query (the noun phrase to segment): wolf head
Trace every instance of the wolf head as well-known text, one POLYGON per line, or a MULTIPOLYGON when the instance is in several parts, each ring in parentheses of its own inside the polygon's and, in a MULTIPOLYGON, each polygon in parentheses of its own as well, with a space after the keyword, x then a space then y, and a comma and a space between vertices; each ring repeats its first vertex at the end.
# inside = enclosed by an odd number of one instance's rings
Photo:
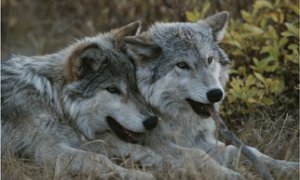
POLYGON ((123 40, 124 36, 132 35, 136 34, 140 26, 140 22, 135 22, 119 29, 114 30, 109 33, 103 34, 93 37, 86 38, 78 42, 70 48, 71 52, 66 61, 65 68, 66 85, 64 89, 64 107, 70 116, 75 122, 78 128, 90 139, 95 138, 97 133, 101 133, 108 130, 112 131, 120 138, 129 142, 136 143, 140 141, 144 132, 153 129, 156 125, 158 120, 148 109, 145 102, 139 93, 136 84, 133 65, 120 50, 122 49, 124 42, 123 40))
POLYGON ((210 117, 205 105, 221 102, 224 97, 224 91, 223 87, 228 78, 227 71, 227 66, 229 61, 227 56, 218 44, 222 40, 229 15, 226 11, 199 21, 195 23, 158 23, 154 25, 147 31, 139 35, 127 37, 125 39, 128 54, 132 57, 137 66, 137 77, 139 89, 150 104, 158 109, 163 113, 175 116, 180 115, 181 112, 188 112, 193 115, 199 115, 205 118, 210 117))

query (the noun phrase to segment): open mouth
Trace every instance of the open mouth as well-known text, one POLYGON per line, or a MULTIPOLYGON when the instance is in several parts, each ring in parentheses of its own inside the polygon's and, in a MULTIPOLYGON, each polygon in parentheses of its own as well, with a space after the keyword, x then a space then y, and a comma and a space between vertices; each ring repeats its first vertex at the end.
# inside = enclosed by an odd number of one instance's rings
POLYGON ((195 113, 201 116, 208 117, 210 116, 210 114, 208 110, 208 107, 212 105, 209 104, 206 104, 195 101, 189 98, 186 99, 186 100, 190 105, 195 113))
POLYGON ((133 143, 139 143, 143 138, 143 133, 135 132, 129 130, 125 128, 120 124, 113 118, 109 116, 107 116, 106 119, 108 124, 113 132, 121 139, 128 142, 133 143))

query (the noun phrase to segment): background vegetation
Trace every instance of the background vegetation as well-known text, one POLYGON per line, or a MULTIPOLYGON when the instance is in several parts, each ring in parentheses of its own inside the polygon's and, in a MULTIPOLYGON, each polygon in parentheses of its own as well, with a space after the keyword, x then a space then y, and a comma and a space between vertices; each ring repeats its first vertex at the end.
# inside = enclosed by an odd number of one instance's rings
MULTIPOLYGON (((91 0, 87 1, 81 0, 74 1, 68 0, 60 1, 46 0, 42 1, 18 0, 1 0, 1 39, 2 45, 1 52, 2 58, 7 58, 11 53, 29 55, 42 54, 54 52, 70 43, 76 38, 94 35, 99 32, 103 32, 138 19, 142 20, 145 29, 155 21, 194 21, 224 9, 231 13, 231 18, 225 38, 221 45, 225 49, 232 61, 231 77, 226 91, 227 96, 222 107, 222 115, 229 125, 245 142, 257 147, 265 153, 280 159, 299 160, 299 23, 299 0, 220 0, 208 1, 188 0, 184 1, 178 0, 91 0)), ((9 162, 4 161, 6 173, 13 172, 11 166, 18 162, 13 160, 9 162)))

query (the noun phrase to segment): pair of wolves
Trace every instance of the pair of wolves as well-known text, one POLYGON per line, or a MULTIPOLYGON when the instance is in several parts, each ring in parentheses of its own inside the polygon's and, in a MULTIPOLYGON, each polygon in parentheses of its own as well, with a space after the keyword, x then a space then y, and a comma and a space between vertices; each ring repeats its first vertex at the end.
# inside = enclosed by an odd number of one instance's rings
MULTIPOLYGON (((148 30, 140 34, 140 23, 136 22, 104 34, 81 40, 55 54, 36 57, 15 56, 2 62, 2 110, 2 155, 7 155, 11 150, 14 154, 29 155, 38 163, 51 163, 55 168, 58 178, 66 168, 72 173, 92 174, 101 178, 107 178, 113 176, 123 179, 153 179, 152 174, 118 166, 107 157, 128 157, 143 166, 151 166, 160 171, 170 168, 187 178, 192 171, 198 177, 206 178, 206 171, 211 171, 209 179, 244 179, 241 175, 228 167, 238 156, 239 150, 233 146, 226 146, 215 138, 216 125, 205 108, 207 104, 218 105, 224 97, 224 87, 228 78, 228 57, 218 44, 222 40, 228 18, 228 12, 222 12, 195 23, 157 23, 148 30), (153 111, 162 118, 159 122, 153 111), (102 142, 88 143, 96 139, 102 142), (138 144, 143 141, 144 147, 138 144)), ((269 167, 285 171, 298 169, 298 163, 275 160, 252 148, 251 150, 269 167)))

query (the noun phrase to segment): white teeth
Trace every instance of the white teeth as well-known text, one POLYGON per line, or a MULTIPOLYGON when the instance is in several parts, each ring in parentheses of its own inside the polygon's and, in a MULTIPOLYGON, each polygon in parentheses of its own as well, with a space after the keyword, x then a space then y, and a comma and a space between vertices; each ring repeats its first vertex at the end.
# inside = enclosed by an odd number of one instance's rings
POLYGON ((139 134, 135 134, 124 128, 123 131, 126 136, 132 140, 137 141, 140 139, 140 135, 139 134))
POLYGON ((208 111, 207 106, 203 105, 201 105, 200 108, 202 111, 208 111))
POLYGON ((125 129, 124 128, 124 133, 129 137, 133 139, 134 139, 138 138, 133 134, 125 129))

